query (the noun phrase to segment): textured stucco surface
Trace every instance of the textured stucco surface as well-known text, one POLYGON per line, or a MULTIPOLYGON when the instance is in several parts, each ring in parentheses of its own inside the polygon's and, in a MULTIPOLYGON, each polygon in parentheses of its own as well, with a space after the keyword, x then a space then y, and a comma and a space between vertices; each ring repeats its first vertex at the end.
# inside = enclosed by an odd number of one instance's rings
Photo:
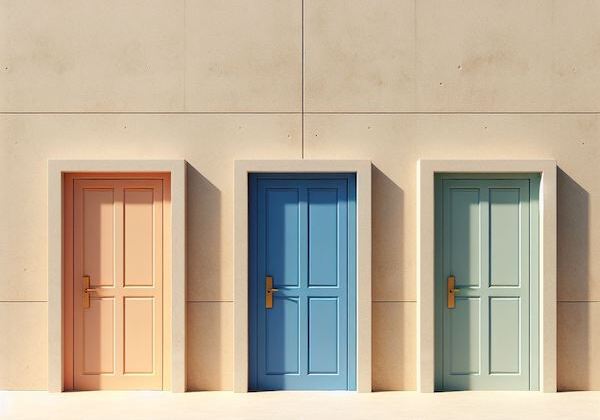
POLYGON ((391 0, 369 1, 265 0, 84 1, 0 0, 0 325, 0 389, 42 389, 46 388, 47 212, 47 159, 185 159, 189 162, 187 194, 188 234, 188 382, 190 389, 230 389, 232 384, 233 216, 233 160, 240 159, 366 159, 373 160, 373 384, 376 389, 415 389, 416 279, 416 159, 556 159, 558 166, 558 389, 600 389, 600 155, 600 3, 593 1, 391 0))

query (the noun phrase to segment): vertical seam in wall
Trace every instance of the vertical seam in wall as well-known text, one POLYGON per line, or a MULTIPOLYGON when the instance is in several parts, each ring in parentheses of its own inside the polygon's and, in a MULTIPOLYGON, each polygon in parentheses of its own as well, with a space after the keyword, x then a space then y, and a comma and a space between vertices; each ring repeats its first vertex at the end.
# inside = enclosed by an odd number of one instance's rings
POLYGON ((304 83, 304 0, 301 0, 301 91, 302 89, 301 96, 301 158, 304 159, 304 149, 305 145, 304 140, 305 111, 304 100, 304 92, 305 88, 304 83))
POLYGON ((413 11, 413 73, 414 77, 413 82, 413 91, 415 108, 418 110, 419 106, 418 99, 418 85, 417 81, 418 79, 417 75, 418 67, 418 58, 417 37, 418 31, 417 22, 418 24, 417 18, 418 0, 414 0, 413 11))
POLYGON ((186 104, 187 100, 186 96, 187 92, 187 31, 186 27, 187 19, 187 1, 183 0, 183 112, 187 112, 187 106, 186 104))

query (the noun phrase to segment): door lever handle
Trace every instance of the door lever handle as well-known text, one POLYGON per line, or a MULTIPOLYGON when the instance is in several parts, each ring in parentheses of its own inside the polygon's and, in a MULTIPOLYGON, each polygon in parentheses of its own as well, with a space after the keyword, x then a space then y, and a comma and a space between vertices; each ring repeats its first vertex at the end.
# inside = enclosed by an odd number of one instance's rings
POLYGON ((265 308, 268 309, 272 309, 273 305, 273 292, 276 292, 280 290, 276 288, 273 288, 273 280, 272 276, 266 276, 265 281, 265 308))
POLYGON ((90 276, 88 275, 84 275, 83 278, 83 288, 82 305, 84 309, 86 309, 90 307, 90 292, 95 292, 98 290, 94 288, 90 288, 90 276))
POLYGON ((454 275, 450 275, 447 279, 447 308, 451 309, 455 309, 456 303, 455 294, 460 292, 460 289, 456 289, 455 286, 456 280, 454 275))

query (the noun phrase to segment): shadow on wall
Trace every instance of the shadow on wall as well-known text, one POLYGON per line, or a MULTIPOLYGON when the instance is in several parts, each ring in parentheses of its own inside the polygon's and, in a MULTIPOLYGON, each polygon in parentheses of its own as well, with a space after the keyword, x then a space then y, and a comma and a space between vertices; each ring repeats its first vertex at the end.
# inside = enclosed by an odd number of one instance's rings
POLYGON ((590 389, 590 380, 589 361, 592 356, 590 352, 589 305, 583 301, 588 300, 589 262, 589 193, 564 171, 558 167, 557 176, 557 295, 558 302, 557 317, 557 371, 558 390, 583 390, 590 389))
POLYGON ((414 351, 406 347, 408 343, 413 343, 415 337, 408 337, 415 332, 405 330, 406 320, 405 302, 399 302, 405 281, 403 269, 404 253, 404 192, 399 186, 377 167, 372 165, 372 265, 373 317, 372 325, 373 342, 372 375, 373 391, 416 388, 414 366, 416 362, 414 351))
POLYGON ((404 216, 404 192, 400 187, 373 164, 372 169, 372 240, 373 300, 380 301, 395 301, 400 299, 404 280, 403 273, 404 249, 404 228, 403 224, 404 216), (389 292, 394 293, 390 297, 389 292))
POLYGON ((186 224, 187 240, 186 271, 187 333, 187 390, 219 390, 231 385, 223 382, 224 371, 222 373, 223 359, 222 351, 223 335, 228 332, 222 331, 221 318, 222 283, 220 266, 221 260, 221 191, 207 179, 195 168, 188 163, 186 169, 187 183, 186 224))

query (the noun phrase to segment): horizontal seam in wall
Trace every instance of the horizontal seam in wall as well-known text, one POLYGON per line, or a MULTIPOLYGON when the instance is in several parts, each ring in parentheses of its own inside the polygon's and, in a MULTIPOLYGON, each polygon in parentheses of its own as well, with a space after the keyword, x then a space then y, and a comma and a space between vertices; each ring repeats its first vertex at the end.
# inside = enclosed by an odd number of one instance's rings
POLYGON ((567 115, 571 114, 576 115, 596 115, 600 114, 600 111, 386 111, 371 111, 312 111, 306 111, 305 114, 324 115, 409 115, 517 115, 521 114, 528 115, 567 115))
POLYGON ((416 303, 416 300, 373 300, 372 303, 416 303))
POLYGON ((45 300, 0 300, 0 303, 46 303, 49 301, 45 300))
POLYGON ((255 111, 257 112, 249 111, 232 112, 222 111, 214 111, 201 112, 185 111, 180 112, 144 111, 92 111, 88 112, 84 111, 79 112, 77 111, 50 111, 46 112, 38 111, 34 111, 28 112, 24 111, 22 112, 0 112, 3 115, 229 115, 301 115, 302 111, 280 111, 282 112, 274 111, 255 111))
POLYGON ((303 113, 302 111, 2 111, 0 115, 300 115, 391 115, 600 115, 600 111, 445 111, 338 111, 307 111, 303 113))
POLYGON ((558 303, 600 303, 600 300, 559 300, 558 303))
POLYGON ((186 300, 187 303, 233 303, 233 300, 186 300))

